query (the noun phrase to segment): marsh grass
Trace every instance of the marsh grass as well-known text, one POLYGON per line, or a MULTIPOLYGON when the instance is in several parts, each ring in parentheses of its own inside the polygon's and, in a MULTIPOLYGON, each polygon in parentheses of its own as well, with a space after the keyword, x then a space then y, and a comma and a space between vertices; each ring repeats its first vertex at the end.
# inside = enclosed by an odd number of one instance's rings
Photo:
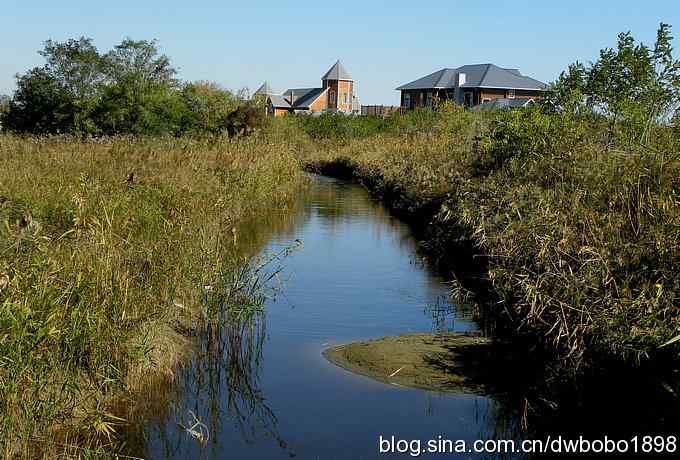
POLYGON ((128 422, 126 408, 149 379, 165 375, 171 380, 174 366, 187 355, 189 337, 199 321, 211 314, 205 297, 219 289, 231 290, 230 297, 221 299, 223 308, 243 311, 258 304, 247 302, 254 290, 248 254, 243 254, 234 240, 242 222, 253 216, 286 208, 299 190, 301 178, 297 161, 288 145, 271 137, 254 136, 233 141, 211 141, 164 139, 106 139, 95 142, 77 142, 67 139, 0 136, 0 269, 0 395, 0 444, 4 458, 47 456, 81 457, 96 456, 125 446, 117 434, 128 422))
MULTIPOLYGON (((328 141, 315 150, 302 150, 307 169, 353 175, 393 208, 412 219, 428 223, 429 235, 424 243, 439 257, 448 257, 454 266, 462 256, 482 262, 483 276, 493 295, 482 309, 489 315, 503 318, 513 332, 533 335, 571 369, 596 362, 615 361, 636 365, 657 358, 678 359, 678 342, 662 346, 680 334, 680 194, 680 139, 670 127, 654 126, 651 144, 633 144, 623 136, 611 138, 611 124, 594 116, 578 117, 535 110, 476 113, 445 106, 433 114, 427 129, 410 131, 402 128, 341 142, 328 141)), ((458 292, 467 292, 456 282, 458 292)), ((408 115, 399 124, 409 123, 408 115)))

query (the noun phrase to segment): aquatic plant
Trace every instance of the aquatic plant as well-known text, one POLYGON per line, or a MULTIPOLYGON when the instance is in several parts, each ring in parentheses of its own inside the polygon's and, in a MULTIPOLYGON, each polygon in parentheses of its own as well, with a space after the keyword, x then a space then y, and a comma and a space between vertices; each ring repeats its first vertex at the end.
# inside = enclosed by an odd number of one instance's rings
POLYGON ((294 154, 282 140, 255 136, 234 141, 113 138, 81 143, 68 138, 0 136, 0 280, 0 443, 3 458, 57 456, 64 452, 116 452, 122 441, 115 435, 130 421, 127 410, 146 383, 164 375, 173 376, 173 368, 188 352, 188 338, 210 310, 204 308, 206 292, 212 286, 234 293, 223 309, 247 310, 249 303, 236 303, 254 292, 250 259, 235 239, 243 223, 268 209, 286 209, 303 181, 294 154))

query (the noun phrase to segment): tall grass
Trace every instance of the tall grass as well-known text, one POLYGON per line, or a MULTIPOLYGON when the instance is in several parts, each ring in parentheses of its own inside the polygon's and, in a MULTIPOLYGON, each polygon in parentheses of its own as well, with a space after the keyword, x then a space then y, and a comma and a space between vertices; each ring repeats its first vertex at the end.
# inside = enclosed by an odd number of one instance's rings
POLYGON ((304 150, 303 159, 308 167, 327 171, 342 166, 396 208, 415 218, 429 220, 431 248, 456 248, 447 255, 454 259, 471 247, 475 257, 484 261, 486 279, 496 296, 485 310, 505 319, 513 330, 532 334, 572 368, 607 360, 637 364, 651 357, 679 356, 677 343, 662 346, 680 333, 680 192, 680 139, 670 127, 655 126, 651 144, 639 145, 611 135, 611 124, 594 116, 571 116, 534 110, 475 113, 447 107, 434 114, 426 130, 393 130, 339 143, 330 141, 315 150, 304 150))
MULTIPOLYGON (((288 145, 274 138, 254 137, 231 141, 115 139, 84 143, 56 138, 22 138, 0 135, 0 413, 0 444, 4 458, 81 455, 85 447, 97 452, 114 451, 121 443, 116 434, 127 422, 124 400, 133 400, 145 383, 159 375, 172 376, 172 367, 183 358, 187 349, 187 336, 210 311, 204 297, 232 279, 234 286, 244 280, 234 275, 251 273, 243 268, 247 262, 236 249, 240 225, 247 218, 287 207, 299 189, 302 179, 296 159, 288 145)), ((232 303, 245 298, 232 295, 232 303)))

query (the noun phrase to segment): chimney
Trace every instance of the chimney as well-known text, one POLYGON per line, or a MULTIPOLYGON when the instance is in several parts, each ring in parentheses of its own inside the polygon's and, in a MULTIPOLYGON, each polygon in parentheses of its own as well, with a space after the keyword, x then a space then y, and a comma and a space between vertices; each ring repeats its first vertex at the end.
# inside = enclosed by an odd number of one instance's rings
POLYGON ((466 74, 464 73, 459 73, 458 76, 458 86, 463 86, 466 82, 466 74))

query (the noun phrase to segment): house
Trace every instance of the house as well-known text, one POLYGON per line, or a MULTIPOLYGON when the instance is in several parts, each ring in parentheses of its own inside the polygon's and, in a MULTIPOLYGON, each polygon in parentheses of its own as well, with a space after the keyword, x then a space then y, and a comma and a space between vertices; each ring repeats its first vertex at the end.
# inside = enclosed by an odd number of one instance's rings
POLYGON ((276 94, 266 81, 253 95, 262 95, 266 97, 266 104, 268 113, 274 116, 279 116, 289 113, 319 113, 330 112, 353 113, 359 110, 359 104, 355 92, 355 81, 339 60, 321 77, 322 86, 314 88, 291 88, 280 94, 276 94))
POLYGON ((474 107, 498 99, 509 99, 534 100, 540 98, 543 91, 547 89, 548 85, 533 78, 521 74, 518 69, 504 68, 491 64, 477 64, 475 65, 466 65, 456 68, 445 68, 406 84, 400 86, 395 89, 401 92, 401 106, 410 109, 417 107, 432 107, 434 99, 445 100, 450 100, 468 107, 474 107))

